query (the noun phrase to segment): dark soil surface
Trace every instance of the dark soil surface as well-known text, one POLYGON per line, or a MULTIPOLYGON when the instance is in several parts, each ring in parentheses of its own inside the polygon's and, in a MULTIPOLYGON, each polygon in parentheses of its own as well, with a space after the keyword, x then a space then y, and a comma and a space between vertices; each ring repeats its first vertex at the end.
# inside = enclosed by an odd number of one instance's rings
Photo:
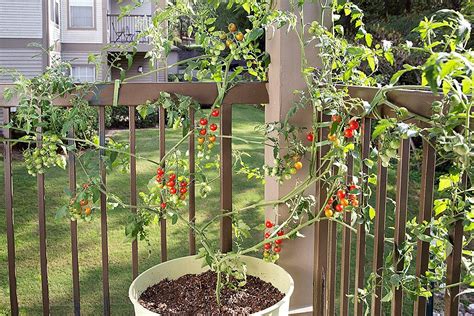
POLYGON ((139 298, 139 303, 146 308, 152 311, 165 315, 248 315, 265 309, 279 302, 285 296, 281 292, 272 285, 256 277, 248 275, 246 285, 235 290, 226 288, 221 291, 221 306, 218 306, 215 296, 216 273, 210 271, 197 275, 187 274, 175 280, 170 280, 166 279, 153 286, 149 287, 139 298))

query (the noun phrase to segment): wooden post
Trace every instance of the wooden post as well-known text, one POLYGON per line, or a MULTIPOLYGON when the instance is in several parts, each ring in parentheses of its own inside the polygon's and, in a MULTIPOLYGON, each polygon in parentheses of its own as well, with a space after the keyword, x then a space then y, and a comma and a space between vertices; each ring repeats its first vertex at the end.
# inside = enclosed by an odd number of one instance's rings
MULTIPOLYGON (((266 109, 265 120, 269 122, 281 121, 285 118, 288 111, 297 99, 293 93, 294 90, 305 89, 305 84, 300 69, 300 46, 296 35, 294 31, 287 32, 286 28, 281 29, 269 28, 266 35, 267 40, 266 48, 270 55, 272 61, 270 66, 268 90, 269 94, 269 104, 266 109)), ((291 302, 291 308, 294 312, 311 314, 313 302, 313 279, 314 227, 310 227, 301 232, 306 237, 295 240, 284 242, 280 259, 278 263, 292 275, 295 283, 295 290, 291 302)), ((289 192, 294 187, 297 176, 292 179, 280 185, 270 177, 266 178, 265 195, 265 200, 275 200, 289 192)), ((319 3, 307 3, 305 7, 305 22, 320 20, 321 10, 319 3)), ((301 126, 310 126, 311 122, 310 108, 307 113, 299 113, 292 119, 292 123, 301 126)), ((266 219, 275 220, 278 211, 280 222, 288 213, 286 207, 281 206, 277 211, 271 208, 266 209, 266 219)), ((321 65, 313 46, 308 51, 309 62, 316 67, 321 65)), ((273 148, 265 147, 265 160, 267 165, 273 165, 273 148)), ((290 0, 277 0, 276 7, 281 10, 289 10, 290 0)), ((303 175, 308 173, 307 165, 299 174, 303 175)), ((307 192, 316 193, 314 187, 307 192)))

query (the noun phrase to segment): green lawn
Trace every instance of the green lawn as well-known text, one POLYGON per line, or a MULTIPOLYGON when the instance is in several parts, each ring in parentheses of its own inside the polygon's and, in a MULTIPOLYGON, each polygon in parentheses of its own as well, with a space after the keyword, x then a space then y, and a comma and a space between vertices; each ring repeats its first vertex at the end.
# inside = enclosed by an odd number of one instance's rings
MULTIPOLYGON (((36 315, 41 313, 41 281, 40 277, 36 185, 36 179, 27 174, 23 164, 19 159, 13 162, 14 182, 15 231, 16 245, 18 294, 22 315, 36 315)), ((67 170, 53 169, 46 174, 48 254, 48 262, 51 308, 53 315, 68 315, 73 313, 72 293, 70 237, 68 220, 54 220, 55 210, 67 200, 63 191, 68 185, 67 170)), ((109 234, 110 290, 112 311, 113 315, 130 315, 131 309, 127 295, 128 286, 132 280, 131 273, 131 245, 125 238, 123 227, 129 213, 129 209, 119 209, 108 212, 109 234)), ((100 248, 100 221, 97 217, 92 223, 79 223, 79 250, 81 289, 81 306, 83 315, 96 315, 102 313, 101 253, 100 248)), ((263 140, 263 136, 254 130, 255 125, 264 122, 264 112, 252 106, 235 106, 233 113, 233 132, 235 136, 263 140)), ((249 181, 243 175, 234 175, 234 204, 240 207, 263 199, 263 185, 254 181, 249 181)), ((187 241, 187 230, 182 223, 175 226, 169 225, 168 236, 169 259, 183 256, 188 253, 187 241)), ((154 129, 137 130, 137 153, 148 158, 158 159, 158 131, 154 129)), ((152 253, 149 257, 145 242, 139 245, 139 262, 140 272, 160 262, 160 233, 158 226, 151 234, 152 253)), ((9 300, 6 246, 1 246, 0 251, 0 315, 4 313, 9 314, 9 300)), ((219 212, 219 189, 216 181, 212 193, 205 201, 198 199, 197 210, 198 222, 202 222, 219 212)), ((121 196, 127 201, 129 192, 129 179, 127 175, 117 173, 108 176, 109 190, 121 196)), ((409 204, 411 219, 418 211, 419 173, 420 165, 414 164, 411 176, 409 204)), ((247 144, 234 140, 234 148, 247 151, 252 155, 251 165, 258 166, 263 163, 263 145, 247 144)), ((137 169, 139 190, 144 190, 149 179, 155 172, 155 167, 150 163, 138 160, 137 169)), ((4 198, 2 188, 0 197, 0 245, 6 245, 4 198)), ((247 222, 255 226, 263 222, 263 209, 246 215, 247 222)), ((372 270, 373 240, 368 237, 367 244, 366 275, 372 270)), ((389 171, 388 195, 395 199, 395 169, 389 171)), ((167 148, 171 147, 180 137, 179 131, 168 130, 167 135, 167 148)), ((388 203, 386 227, 393 226, 394 218, 393 204, 388 203)), ((115 139, 124 141, 128 140, 128 131, 121 131, 114 134, 115 139)), ((351 268, 355 268, 355 235, 353 235, 351 268)), ((218 225, 214 225, 211 230, 214 241, 218 241, 218 225)), ((336 309, 339 313, 339 285, 337 285, 336 309)), ((412 310, 410 303, 406 301, 405 312, 410 314, 412 310)), ((0 162, 0 180, 3 184, 3 162, 0 162)), ((393 237, 393 230, 387 229, 386 236, 393 237)), ((255 232, 254 241, 261 237, 260 232, 255 232)), ((340 267, 340 251, 338 251, 337 266, 340 267)), ((339 228, 338 248, 341 248, 339 228)), ((79 183, 84 177, 79 173, 79 183)), ((390 244, 386 244, 386 250, 389 250, 390 244)), ((351 281, 355 274, 351 271, 351 281)), ((216 172, 209 177, 217 176, 216 172)))
MULTIPOLYGON (((14 183, 15 232, 18 292, 19 303, 23 315, 38 315, 41 310, 41 288, 37 213, 36 178, 28 175, 22 161, 15 160, 13 164, 14 183)), ((68 220, 54 220, 55 210, 67 200, 63 191, 68 185, 67 170, 53 169, 46 173, 47 239, 48 265, 51 308, 52 315, 67 315, 73 313, 72 293, 70 236, 68 220)), ((130 210, 118 209, 108 213, 109 233, 110 290, 112 310, 113 315, 130 314, 131 307, 128 301, 128 286, 131 282, 131 244, 125 239, 124 226, 130 210)), ((92 223, 79 223, 79 257, 81 288, 81 306, 83 315, 99 315, 102 311, 101 253, 100 234, 100 219, 96 218, 92 223)), ((233 132, 235 136, 263 139, 263 135, 256 133, 253 128, 264 121, 264 112, 252 106, 236 106, 233 112, 233 132)), ((263 185, 254 181, 248 181, 244 176, 234 175, 234 205, 243 206, 263 199, 263 185)), ((169 223, 168 238, 169 258, 175 258, 188 254, 188 234, 184 224, 173 226, 169 223)), ((149 158, 158 159, 158 131, 154 129, 137 130, 137 153, 149 158)), ((139 243, 139 266, 140 272, 160 262, 160 232, 158 226, 151 234, 152 253, 149 257, 146 243, 139 243)), ((0 315, 4 313, 9 314, 9 300, 7 258, 6 246, 2 246, 0 250, 0 315)), ((213 191, 205 201, 197 199, 197 214, 198 222, 209 218, 219 212, 219 181, 213 183, 213 191)), ((126 202, 129 196, 129 179, 127 175, 117 173, 108 176, 108 189, 123 197, 126 202)), ((144 191, 149 178, 154 175, 156 167, 144 161, 137 161, 138 189, 144 191)), ((248 145, 234 140, 234 148, 247 151, 252 155, 251 165, 257 166, 263 163, 263 146, 248 145)), ((4 200, 4 193, 2 188, 0 195, 0 244, 6 245, 6 234, 4 200)), ((246 217, 251 224, 257 225, 263 222, 263 210, 259 210, 246 217)), ((180 131, 167 130, 167 147, 169 148, 179 139, 180 131)), ((120 131, 113 137, 118 140, 127 141, 129 131, 120 131)), ((216 242, 218 241, 218 224, 211 229, 216 242)), ((3 188, 3 160, 0 166, 1 182, 3 188)), ((84 176, 78 173, 79 183, 84 176)), ((216 177, 215 173, 209 177, 216 177)))

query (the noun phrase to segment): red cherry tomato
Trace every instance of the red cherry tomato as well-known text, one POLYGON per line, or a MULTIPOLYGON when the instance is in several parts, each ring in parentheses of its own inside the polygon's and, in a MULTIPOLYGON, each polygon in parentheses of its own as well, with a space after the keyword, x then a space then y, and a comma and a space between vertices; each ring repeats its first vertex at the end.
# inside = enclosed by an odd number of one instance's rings
POLYGON ((282 244, 283 240, 282 239, 278 239, 274 242, 278 245, 282 244))
POLYGON ((267 220, 265 224, 266 227, 268 228, 272 228, 273 227, 273 223, 271 221, 267 220))
POLYGON ((354 134, 353 135, 353 130, 349 128, 350 129, 346 129, 344 132, 344 136, 347 138, 352 138, 354 134))
POLYGON ((208 121, 206 118, 201 118, 200 121, 200 125, 204 126, 207 125, 208 121))
POLYGON ((277 232, 278 237, 279 236, 283 236, 284 234, 285 233, 281 230, 277 232))
POLYGON ((313 142, 314 138, 314 134, 311 132, 309 133, 308 133, 306 137, 309 142, 313 142))
POLYGON ((265 236, 265 239, 268 239, 270 237, 270 233, 268 232, 266 232, 264 236, 265 236))
POLYGON ((217 126, 216 124, 211 124, 210 127, 211 132, 212 131, 216 131, 218 127, 217 126))
POLYGON ((169 175, 169 180, 170 180, 174 181, 176 178, 176 174, 173 173, 169 175))
POLYGON ((158 168, 157 170, 157 174, 161 176, 163 176, 165 172, 164 171, 162 168, 158 168))
POLYGON ((219 115, 219 110, 215 109, 217 110, 213 110, 211 113, 212 116, 214 117, 218 117, 219 115))
POLYGON ((354 119, 350 121, 349 124, 349 128, 353 130, 357 130, 359 127, 359 123, 354 119))
POLYGON ((342 212, 344 208, 345 207, 341 204, 337 204, 335 208, 337 212, 342 212))
POLYGON ((168 182, 167 181, 167 186, 170 187, 174 187, 175 185, 175 181, 171 180, 168 182))
POLYGON ((281 251, 281 247, 277 246, 275 247, 273 248, 275 249, 273 249, 275 253, 280 253, 281 251))
POLYGON ((181 195, 182 194, 185 194, 187 191, 188 190, 184 187, 183 186, 180 190, 181 195))
POLYGON ((164 209, 166 208, 167 204, 163 202, 162 204, 161 202, 161 208, 164 209))
POLYGON ((169 190, 172 195, 176 194, 177 192, 176 188, 172 187, 169 189, 169 190))
POLYGON ((353 184, 349 186, 349 191, 353 191, 357 189, 357 186, 353 184))
POLYGON ((338 190, 337 192, 337 196, 340 200, 341 199, 345 198, 346 194, 344 190, 338 190))
POLYGON ((264 246, 265 251, 266 250, 270 250, 271 248, 271 244, 270 243, 266 243, 264 246))
POLYGON ((207 132, 206 129, 202 129, 199 131, 200 135, 206 135, 207 132))
POLYGON ((181 181, 180 186, 182 187, 186 187, 187 186, 187 182, 185 181, 181 181))

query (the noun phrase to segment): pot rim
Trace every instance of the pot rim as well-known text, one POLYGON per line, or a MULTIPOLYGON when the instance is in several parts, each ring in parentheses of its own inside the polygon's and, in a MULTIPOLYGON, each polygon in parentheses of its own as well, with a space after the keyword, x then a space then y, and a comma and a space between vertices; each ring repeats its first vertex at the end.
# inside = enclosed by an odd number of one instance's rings
MULTIPOLYGON (((277 309, 284 304, 289 301, 293 293, 294 289, 294 281, 290 274, 280 266, 273 263, 268 263, 258 258, 243 255, 239 257, 243 257, 247 260, 252 260, 259 261, 260 264, 270 264, 275 266, 284 274, 289 278, 289 287, 287 292, 281 300, 275 304, 265 309, 250 315, 258 315, 271 312, 277 309)), ((194 260, 198 260, 195 255, 193 256, 187 256, 174 259, 158 264, 148 269, 140 274, 134 279, 129 288, 129 298, 135 308, 139 308, 141 310, 145 312, 153 313, 159 315, 158 313, 149 310, 144 307, 139 303, 138 304, 138 299, 134 298, 134 294, 133 290, 135 286, 136 280, 140 278, 144 274, 153 269, 155 269, 159 266, 165 264, 170 264, 170 263, 192 258, 194 260)))

